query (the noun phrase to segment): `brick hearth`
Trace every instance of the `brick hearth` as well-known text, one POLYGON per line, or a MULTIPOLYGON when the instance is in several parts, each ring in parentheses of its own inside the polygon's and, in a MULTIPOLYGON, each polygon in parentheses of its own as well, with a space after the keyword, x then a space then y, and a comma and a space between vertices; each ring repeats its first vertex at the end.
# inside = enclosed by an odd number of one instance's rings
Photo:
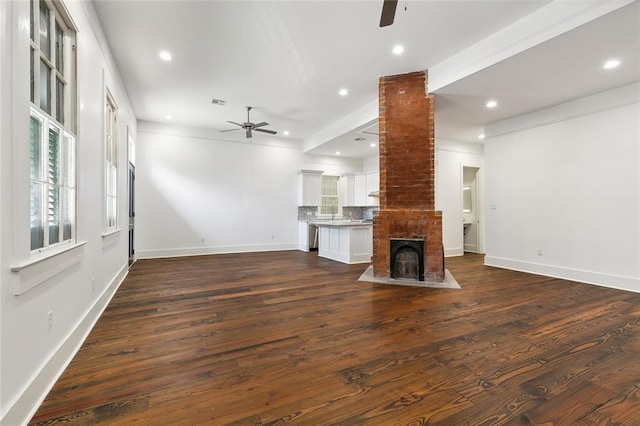
POLYGON ((382 77, 379 82, 379 134, 380 178, 380 211, 374 219, 373 265, 375 277, 390 277, 390 239, 424 239, 424 268, 426 281, 444 281, 444 257, 442 243, 442 213, 435 210, 434 122, 433 97, 426 94, 426 72, 417 72, 403 75, 382 77))

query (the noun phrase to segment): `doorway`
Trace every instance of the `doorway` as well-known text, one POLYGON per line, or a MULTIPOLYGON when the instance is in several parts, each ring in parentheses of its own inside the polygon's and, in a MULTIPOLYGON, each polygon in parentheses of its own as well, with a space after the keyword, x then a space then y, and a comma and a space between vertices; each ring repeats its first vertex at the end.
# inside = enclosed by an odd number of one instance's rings
POLYGON ((480 230, 481 220, 481 215, 479 175, 480 167, 463 166, 462 177, 462 188, 461 195, 462 199, 463 245, 464 252, 468 252, 477 253, 481 252, 480 230))
POLYGON ((135 182, 135 166, 129 161, 128 185, 129 193, 129 224, 128 237, 129 241, 128 252, 128 263, 130 267, 135 261, 134 236, 135 214, 134 202, 135 182))

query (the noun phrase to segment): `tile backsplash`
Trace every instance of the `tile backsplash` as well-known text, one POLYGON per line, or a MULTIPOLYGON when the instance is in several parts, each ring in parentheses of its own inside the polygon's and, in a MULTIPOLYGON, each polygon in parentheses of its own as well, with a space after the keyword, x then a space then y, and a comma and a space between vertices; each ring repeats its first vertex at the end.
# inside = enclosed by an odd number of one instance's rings
POLYGON ((310 220, 317 219, 318 215, 318 207, 299 206, 298 209, 298 220, 310 220))
MULTIPOLYGON (((379 210, 379 206, 371 206, 367 207, 342 207, 342 217, 347 220, 372 220, 375 213, 379 210)), ((318 207, 300 206, 298 208, 298 220, 314 220, 318 219, 318 207)))
POLYGON ((376 206, 374 207, 343 207, 343 218, 350 220, 369 220, 373 219, 374 213, 380 209, 376 206))

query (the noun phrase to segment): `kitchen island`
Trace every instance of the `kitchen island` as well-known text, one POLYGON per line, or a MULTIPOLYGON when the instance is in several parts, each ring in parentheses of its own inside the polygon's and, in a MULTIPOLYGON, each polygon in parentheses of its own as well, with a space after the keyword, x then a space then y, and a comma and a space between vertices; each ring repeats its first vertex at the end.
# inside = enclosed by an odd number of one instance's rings
POLYGON ((367 263, 371 261, 372 251, 372 223, 365 221, 331 220, 317 221, 311 222, 318 226, 319 231, 318 252, 318 256, 337 261, 349 264, 362 263, 367 263))

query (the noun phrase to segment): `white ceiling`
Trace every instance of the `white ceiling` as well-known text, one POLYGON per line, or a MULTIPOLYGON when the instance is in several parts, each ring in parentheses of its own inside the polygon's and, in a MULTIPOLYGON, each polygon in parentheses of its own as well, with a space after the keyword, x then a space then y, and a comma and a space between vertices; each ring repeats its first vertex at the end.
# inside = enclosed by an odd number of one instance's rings
MULTIPOLYGON (((378 28, 382 0, 338 1, 323 0, 296 1, 122 1, 94 0, 94 4, 138 119, 166 123, 168 114, 173 124, 220 130, 234 128, 225 121, 245 122, 245 105, 253 105, 252 122, 268 121, 278 135, 254 134, 254 139, 285 138, 299 141, 301 145, 377 98, 378 77, 432 68, 508 26, 518 25, 527 16, 549 5, 550 0, 515 1, 400 1, 393 26, 378 28), (172 52, 172 62, 163 62, 158 55, 163 49, 172 52), (395 44, 404 44, 405 52, 399 56, 390 52, 395 44), (227 100, 227 106, 212 105, 212 98, 227 100), (338 95, 339 88, 350 90, 346 97, 338 95)), ((435 90, 437 136, 464 141, 477 141, 484 125, 575 98, 640 80, 640 13, 637 1, 435 90), (605 72, 601 64, 611 56, 624 61, 618 69, 605 72), (492 111, 483 108, 487 98, 497 98, 500 106, 492 111)), ((368 121, 314 144, 309 153, 332 155, 339 150, 343 156, 362 158, 377 152, 368 145, 378 138, 361 130, 375 130, 375 121, 368 121)), ((220 133, 220 139, 244 141, 244 131, 220 133)))

